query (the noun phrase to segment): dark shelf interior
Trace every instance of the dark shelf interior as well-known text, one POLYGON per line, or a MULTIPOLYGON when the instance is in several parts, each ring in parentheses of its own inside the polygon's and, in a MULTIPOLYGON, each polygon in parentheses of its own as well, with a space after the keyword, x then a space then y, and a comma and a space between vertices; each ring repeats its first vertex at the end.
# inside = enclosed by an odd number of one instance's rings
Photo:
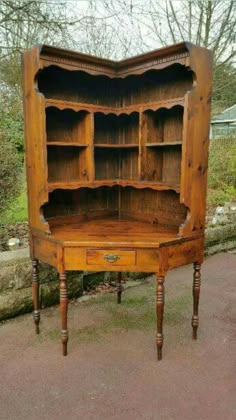
POLYGON ((139 112, 134 112, 128 115, 124 114, 120 115, 111 114, 105 115, 102 113, 95 113, 94 120, 94 145, 100 144, 115 145, 125 145, 127 144, 138 145, 139 131, 139 112))
POLYGON ((98 75, 94 76, 83 71, 71 71, 55 66, 48 67, 39 72, 37 79, 39 91, 43 93, 46 98, 51 98, 90 104, 117 107, 123 107, 167 99, 183 97, 187 91, 192 88, 194 77, 193 72, 183 65, 177 63, 163 69, 157 70, 149 70, 139 75, 133 75, 123 78, 113 78, 98 75))
POLYGON ((81 180, 88 181, 88 175, 86 161, 86 148, 80 148, 72 146, 63 147, 57 146, 48 146, 47 149, 48 175, 48 182, 72 182, 81 180))
POLYGON ((117 179, 138 180, 138 151, 136 148, 126 149, 107 149, 99 148, 95 150, 95 180, 117 179))

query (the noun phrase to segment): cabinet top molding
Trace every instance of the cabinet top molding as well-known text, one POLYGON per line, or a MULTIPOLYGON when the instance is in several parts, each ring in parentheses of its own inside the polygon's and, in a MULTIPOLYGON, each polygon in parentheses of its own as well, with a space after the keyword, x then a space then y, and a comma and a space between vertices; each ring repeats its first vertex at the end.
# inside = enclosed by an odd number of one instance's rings
POLYGON ((74 67, 81 70, 90 71, 102 72, 112 77, 124 77, 130 73, 134 73, 143 70, 158 67, 158 68, 163 67, 169 62, 176 62, 187 66, 189 65, 188 58, 190 55, 192 49, 205 49, 188 42, 183 42, 176 44, 151 51, 143 54, 117 61, 112 60, 69 50, 46 45, 38 45, 35 47, 38 51, 39 57, 42 62, 43 67, 50 65, 53 63, 66 66, 74 67))

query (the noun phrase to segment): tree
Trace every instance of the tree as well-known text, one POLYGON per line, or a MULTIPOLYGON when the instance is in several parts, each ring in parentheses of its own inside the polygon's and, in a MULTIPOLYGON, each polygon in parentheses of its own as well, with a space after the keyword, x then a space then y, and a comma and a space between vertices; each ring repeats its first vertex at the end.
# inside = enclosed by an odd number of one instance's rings
POLYGON ((11 133, 10 139, 20 152, 23 147, 22 124, 23 120, 22 101, 22 88, 21 55, 22 51, 31 47, 36 44, 44 43, 69 48, 74 48, 92 54, 104 56, 111 56, 117 49, 112 26, 110 24, 110 17, 105 11, 98 8, 95 0, 87 1, 86 7, 80 7, 80 3, 76 6, 75 2, 71 3, 64 0, 57 2, 57 0, 2 0, 0 4, 0 95, 1 129, 11 133))
POLYGON ((235 90, 236 82, 236 68, 231 64, 221 64, 217 65, 217 63, 214 68, 213 95, 213 100, 212 115, 216 115, 222 112, 226 108, 236 104, 236 88, 235 90))
POLYGON ((53 43, 52 40, 65 46, 69 45, 70 41, 70 37, 68 29, 68 20, 66 14, 66 2, 62 1, 58 5, 50 1, 42 0, 2 0, 0 4, 0 104, 1 118, 0 125, 3 135, 7 135, 9 140, 16 147, 18 151, 22 151, 23 145, 23 121, 22 98, 21 52, 35 44, 46 42, 53 43))
POLYGON ((186 40, 199 45, 203 46, 212 50, 214 54, 214 88, 213 105, 216 106, 216 102, 220 99, 222 106, 230 104, 235 100, 232 95, 228 96, 233 86, 233 82, 236 76, 235 62, 236 54, 235 44, 236 38, 236 2, 232 0, 183 0, 179 2, 171 0, 131 0, 128 2, 124 0, 104 0, 105 7, 111 13, 115 13, 116 19, 120 21, 120 25, 124 25, 131 30, 136 33, 136 38, 139 38, 142 51, 155 48, 161 45, 166 45, 186 40))
POLYGON ((69 44, 69 40, 68 23, 66 13, 66 1, 59 2, 59 6, 48 1, 42 0, 2 0, 0 7, 0 57, 1 81, 5 81, 8 86, 15 89, 15 93, 19 93, 20 79, 20 54, 23 50, 31 47, 32 45, 44 42, 50 42, 50 44, 55 42, 66 45, 69 44))

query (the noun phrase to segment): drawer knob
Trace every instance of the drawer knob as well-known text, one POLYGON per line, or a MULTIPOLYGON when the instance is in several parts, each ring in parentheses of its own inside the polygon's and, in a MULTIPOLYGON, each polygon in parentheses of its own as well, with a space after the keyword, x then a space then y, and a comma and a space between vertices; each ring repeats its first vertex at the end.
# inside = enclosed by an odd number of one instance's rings
POLYGON ((119 255, 109 254, 105 254, 103 257, 105 260, 111 263, 115 262, 120 259, 120 256, 119 255))

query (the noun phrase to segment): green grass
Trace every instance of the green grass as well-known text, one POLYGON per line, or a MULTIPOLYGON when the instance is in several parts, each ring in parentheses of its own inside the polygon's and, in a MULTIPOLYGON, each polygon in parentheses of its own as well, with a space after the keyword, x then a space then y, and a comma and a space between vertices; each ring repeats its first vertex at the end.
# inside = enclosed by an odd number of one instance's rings
POLYGON ((27 197, 26 190, 24 187, 24 189, 16 199, 11 203, 10 207, 0 214, 0 224, 3 225, 13 225, 19 222, 23 222, 27 220, 28 216, 27 211, 27 197))

